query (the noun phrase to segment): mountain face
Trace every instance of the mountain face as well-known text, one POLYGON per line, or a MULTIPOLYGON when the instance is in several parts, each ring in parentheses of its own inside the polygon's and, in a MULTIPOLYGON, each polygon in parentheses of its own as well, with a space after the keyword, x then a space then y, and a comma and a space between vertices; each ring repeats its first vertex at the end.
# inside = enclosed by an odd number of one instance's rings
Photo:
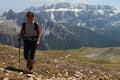
POLYGON ((104 5, 103 6, 99 5, 93 5, 77 4, 61 3, 57 3, 59 4, 54 4, 47 6, 46 5, 38 7, 39 8, 31 7, 22 12, 18 13, 14 12, 13 10, 9 10, 9 11, 3 14, 3 17, 6 17, 6 19, 15 21, 19 26, 23 21, 27 20, 24 17, 27 11, 33 11, 35 14, 35 20, 39 22, 41 26, 42 36, 42 41, 45 43, 43 43, 47 49, 68 49, 73 48, 88 47, 103 47, 120 46, 120 42, 119 44, 120 39, 119 35, 120 31, 120 24, 119 19, 120 21, 120 15, 119 11, 115 8, 110 6, 104 5))
POLYGON ((10 20, 6 20, 5 18, 1 17, 0 18, 0 44, 9 44, 7 45, 17 46, 16 37, 17 32, 18 34, 18 29, 19 27, 18 26, 14 21, 10 20))

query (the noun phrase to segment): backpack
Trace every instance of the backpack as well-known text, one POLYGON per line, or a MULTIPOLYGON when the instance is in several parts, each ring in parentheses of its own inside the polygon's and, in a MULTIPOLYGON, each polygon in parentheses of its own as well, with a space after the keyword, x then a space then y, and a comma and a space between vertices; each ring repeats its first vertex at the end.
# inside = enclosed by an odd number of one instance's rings
POLYGON ((32 41, 37 41, 38 37, 38 34, 37 29, 38 25, 37 22, 34 22, 34 30, 36 31, 37 35, 37 36, 30 37, 26 37, 24 36, 26 29, 25 31, 26 22, 23 22, 22 26, 23 24, 23 32, 24 30, 23 36, 23 40, 32 41))

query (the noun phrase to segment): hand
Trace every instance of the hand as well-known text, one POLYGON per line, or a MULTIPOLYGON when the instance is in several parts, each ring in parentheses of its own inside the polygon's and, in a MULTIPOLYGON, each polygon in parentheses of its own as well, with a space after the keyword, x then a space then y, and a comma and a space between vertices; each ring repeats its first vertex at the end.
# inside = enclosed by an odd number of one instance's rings
POLYGON ((17 41, 20 42, 21 38, 18 38, 17 41))
POLYGON ((40 41, 37 41, 36 44, 38 47, 40 45, 40 41))

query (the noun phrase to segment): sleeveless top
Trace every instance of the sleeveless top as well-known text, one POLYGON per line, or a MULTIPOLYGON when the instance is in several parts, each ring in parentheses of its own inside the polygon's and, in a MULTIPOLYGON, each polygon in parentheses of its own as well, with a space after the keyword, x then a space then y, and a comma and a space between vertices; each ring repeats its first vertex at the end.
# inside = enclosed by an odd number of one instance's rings
POLYGON ((34 22, 32 24, 26 23, 25 28, 25 32, 24 36, 27 37, 32 37, 37 35, 37 31, 36 33, 34 22))

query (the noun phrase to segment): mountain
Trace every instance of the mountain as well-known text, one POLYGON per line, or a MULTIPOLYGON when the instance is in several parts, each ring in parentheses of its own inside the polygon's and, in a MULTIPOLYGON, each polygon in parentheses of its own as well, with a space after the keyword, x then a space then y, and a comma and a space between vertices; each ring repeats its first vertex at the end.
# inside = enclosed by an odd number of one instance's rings
POLYGON ((18 30, 19 27, 18 26, 14 21, 10 20, 6 20, 5 18, 1 17, 0 18, 0 44, 8 44, 9 45, 16 46, 17 44, 16 39, 17 41, 16 37, 16 33, 17 35, 19 28, 18 30))
POLYGON ((115 46, 117 45, 118 47, 118 42, 116 42, 113 40, 111 40, 101 35, 97 34, 94 32, 84 28, 75 26, 65 26, 61 25, 53 27, 55 25, 51 25, 53 26, 49 26, 51 27, 53 31, 49 31, 48 29, 47 33, 48 31, 50 35, 47 35, 46 31, 44 31, 43 35, 50 46, 51 49, 70 49, 74 48, 87 47, 106 47, 115 46))
POLYGON ((119 11, 115 8, 111 6, 105 5, 95 5, 77 4, 61 3, 57 3, 59 4, 45 5, 41 6, 36 8, 35 7, 31 7, 22 12, 18 13, 14 12, 13 10, 9 10, 9 11, 4 13, 2 17, 6 17, 6 19, 15 21, 19 26, 23 21, 27 20, 23 17, 27 14, 24 14, 28 11, 33 11, 35 14, 35 20, 38 21, 41 25, 42 36, 42 40, 47 48, 48 49, 67 49, 85 47, 103 47, 120 46, 120 38, 118 34, 120 33, 119 28, 120 30, 120 24, 119 19, 120 21, 120 15, 119 11))

